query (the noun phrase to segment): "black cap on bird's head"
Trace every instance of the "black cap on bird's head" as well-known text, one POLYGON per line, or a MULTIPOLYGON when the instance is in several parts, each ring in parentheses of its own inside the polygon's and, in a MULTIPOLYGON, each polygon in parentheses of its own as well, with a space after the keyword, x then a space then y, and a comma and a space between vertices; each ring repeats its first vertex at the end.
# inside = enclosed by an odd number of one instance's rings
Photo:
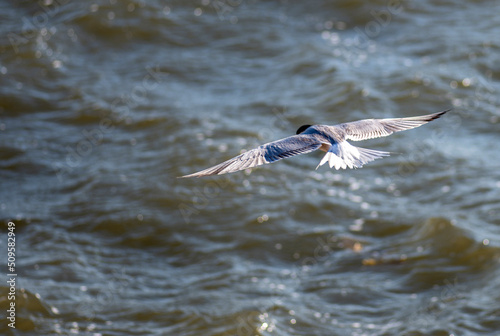
POLYGON ((307 129, 313 125, 303 125, 301 126, 300 126, 296 132, 296 134, 299 134, 303 132, 307 129))

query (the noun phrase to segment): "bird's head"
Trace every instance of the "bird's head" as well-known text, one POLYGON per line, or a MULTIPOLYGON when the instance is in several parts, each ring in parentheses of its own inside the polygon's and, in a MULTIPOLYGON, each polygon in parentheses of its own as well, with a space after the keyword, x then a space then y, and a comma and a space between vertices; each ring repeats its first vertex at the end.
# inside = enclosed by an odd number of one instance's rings
POLYGON ((299 134, 303 132, 307 129, 313 125, 303 125, 301 126, 300 126, 296 132, 296 134, 299 134))

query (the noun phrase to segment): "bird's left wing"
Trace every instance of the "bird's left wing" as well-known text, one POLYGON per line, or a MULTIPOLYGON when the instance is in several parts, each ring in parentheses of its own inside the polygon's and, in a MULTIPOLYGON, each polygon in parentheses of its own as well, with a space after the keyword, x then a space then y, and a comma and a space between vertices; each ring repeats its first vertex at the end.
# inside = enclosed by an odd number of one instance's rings
POLYGON ((192 177, 198 177, 214 175, 219 175, 238 171, 277 161, 281 159, 297 155, 311 152, 318 149, 321 145, 320 141, 309 135, 305 135, 299 134, 262 145, 256 148, 243 153, 235 157, 217 165, 206 169, 199 172, 183 176, 181 178, 192 177))

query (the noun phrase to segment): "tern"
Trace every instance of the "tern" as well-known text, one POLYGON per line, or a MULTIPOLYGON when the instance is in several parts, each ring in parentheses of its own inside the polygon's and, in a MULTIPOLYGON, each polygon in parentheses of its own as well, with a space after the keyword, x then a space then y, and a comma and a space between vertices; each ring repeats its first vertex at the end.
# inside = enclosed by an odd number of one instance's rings
POLYGON ((214 166, 192 174, 181 176, 181 178, 198 177, 226 174, 266 164, 297 155, 311 152, 320 149, 326 153, 316 168, 328 162, 331 169, 335 166, 335 170, 350 168, 360 168, 365 164, 379 158, 390 156, 389 152, 375 150, 352 146, 347 140, 358 141, 387 136, 391 135, 392 133, 416 128, 440 117, 450 110, 446 110, 438 113, 404 118, 367 119, 330 126, 324 125, 303 125, 296 131, 296 135, 291 136, 262 145, 254 149, 245 152, 233 158, 214 166))

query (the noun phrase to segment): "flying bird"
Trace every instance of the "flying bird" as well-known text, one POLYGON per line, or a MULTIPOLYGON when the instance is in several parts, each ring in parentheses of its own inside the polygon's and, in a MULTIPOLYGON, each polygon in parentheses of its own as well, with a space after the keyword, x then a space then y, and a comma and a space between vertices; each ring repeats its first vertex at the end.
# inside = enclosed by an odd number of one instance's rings
POLYGON ((391 154, 388 152, 356 147, 350 144, 347 140, 358 141, 391 135, 392 133, 416 128, 440 117, 450 110, 440 112, 427 115, 403 118, 368 119, 345 123, 333 126, 321 125, 304 125, 299 128, 295 135, 265 144, 241 154, 224 162, 196 173, 183 176, 180 178, 209 176, 230 173, 270 163, 293 156, 308 153, 320 149, 326 153, 316 168, 328 162, 330 167, 336 169, 361 168, 364 164, 391 154))

